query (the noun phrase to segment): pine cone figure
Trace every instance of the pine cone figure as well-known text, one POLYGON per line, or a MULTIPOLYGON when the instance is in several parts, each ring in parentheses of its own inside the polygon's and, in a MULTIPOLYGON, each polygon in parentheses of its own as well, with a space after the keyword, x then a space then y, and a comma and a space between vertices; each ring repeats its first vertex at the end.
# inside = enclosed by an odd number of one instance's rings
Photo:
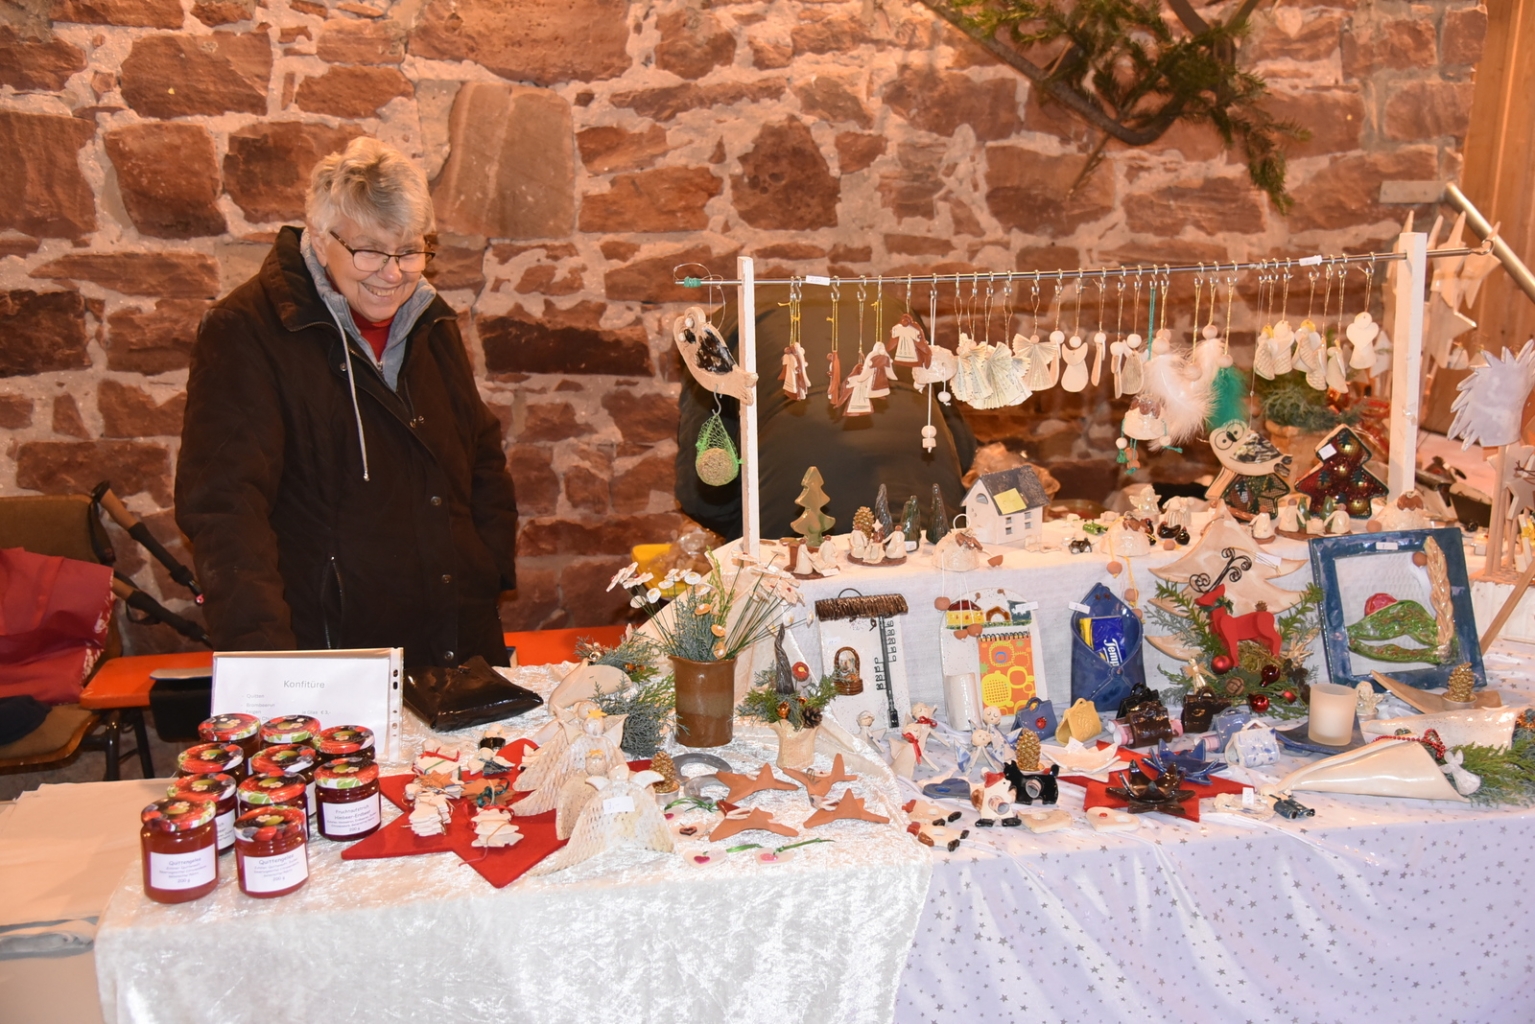
POLYGON ((1469 663, 1461 663, 1450 673, 1446 698, 1451 701, 1466 703, 1474 700, 1473 690, 1475 682, 1474 673, 1469 663))
POLYGON ((1019 736, 1015 750, 1015 762, 1020 770, 1024 772, 1036 772, 1040 770, 1039 759, 1041 745, 1039 736, 1029 729, 1025 729, 1019 736))
POLYGON ((652 784, 655 791, 663 794, 676 792, 679 788, 679 782, 677 770, 671 757, 665 750, 657 749, 652 759, 651 768, 662 776, 662 781, 652 784))
POLYGON ((873 512, 868 506, 858 508, 854 516, 852 525, 853 529, 863 534, 867 537, 872 537, 875 530, 875 521, 873 512))

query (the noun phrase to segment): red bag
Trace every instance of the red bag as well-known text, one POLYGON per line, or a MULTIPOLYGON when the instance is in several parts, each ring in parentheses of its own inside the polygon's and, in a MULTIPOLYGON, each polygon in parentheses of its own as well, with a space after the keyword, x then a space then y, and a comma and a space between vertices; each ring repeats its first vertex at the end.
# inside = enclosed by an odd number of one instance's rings
POLYGON ((0 697, 29 695, 47 704, 78 702, 83 684, 104 650, 115 600, 111 590, 112 570, 108 566, 54 556, 37 555, 20 548, 0 549, 0 697))

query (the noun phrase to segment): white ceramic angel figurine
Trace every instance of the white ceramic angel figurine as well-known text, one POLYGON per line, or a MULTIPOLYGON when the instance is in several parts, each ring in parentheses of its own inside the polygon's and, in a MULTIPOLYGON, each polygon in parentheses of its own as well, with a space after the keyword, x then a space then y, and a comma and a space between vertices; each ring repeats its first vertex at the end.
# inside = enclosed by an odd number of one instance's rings
POLYGON ((1277 529, 1287 533, 1298 533, 1302 529, 1298 506, 1293 497, 1287 497, 1281 501, 1278 508, 1277 529))
POLYGON ((1068 392, 1081 392, 1087 387, 1089 380, 1089 372, 1086 362, 1089 350, 1082 338, 1074 335, 1069 338, 1061 349, 1061 357, 1065 367, 1060 379, 1061 388, 1068 392))
POLYGON ((1325 369, 1325 382, 1328 389, 1337 392, 1344 392, 1348 390, 1347 371, 1342 349, 1340 345, 1335 344, 1327 349, 1327 361, 1325 369))
POLYGON ((1380 333, 1380 326, 1374 322, 1370 313, 1366 311, 1358 314, 1348 326, 1345 333, 1353 347, 1349 361, 1350 368, 1358 370, 1373 370, 1376 357, 1375 342, 1380 333))
POLYGON ((1113 357, 1111 365, 1111 372, 1115 380, 1115 397, 1138 394, 1144 384, 1143 367, 1144 363, 1143 340, 1139 334, 1132 333, 1125 338, 1114 343, 1109 347, 1113 357))
POLYGON ((545 875, 567 869, 607 850, 630 846, 669 854, 674 849, 670 830, 650 786, 663 778, 659 773, 649 770, 631 774, 627 764, 618 764, 605 774, 587 778, 585 782, 596 791, 595 796, 587 802, 571 832, 569 844, 528 871, 531 876, 545 875))
POLYGON ((1352 520, 1346 508, 1340 504, 1325 521, 1324 530, 1327 535, 1345 535, 1352 532, 1352 520))
POLYGON ((891 328, 890 335, 891 341, 895 343, 895 349, 892 360, 898 365, 916 366, 920 363, 917 343, 925 340, 921 329, 915 322, 910 313, 902 315, 899 321, 891 328))
POLYGON ((1033 394, 1024 384, 1021 373, 1009 347, 1000 343, 992 347, 989 363, 989 372, 993 390, 994 408, 1019 405, 1033 394))
POLYGON ((873 410, 871 402, 871 392, 875 376, 875 370, 866 359, 858 362, 846 380, 848 398, 843 415, 849 417, 871 415, 873 410))
POLYGON ((803 400, 807 398, 810 383, 805 350, 801 344, 795 342, 785 347, 782 361, 783 365, 779 378, 783 383, 783 391, 793 400, 803 400))

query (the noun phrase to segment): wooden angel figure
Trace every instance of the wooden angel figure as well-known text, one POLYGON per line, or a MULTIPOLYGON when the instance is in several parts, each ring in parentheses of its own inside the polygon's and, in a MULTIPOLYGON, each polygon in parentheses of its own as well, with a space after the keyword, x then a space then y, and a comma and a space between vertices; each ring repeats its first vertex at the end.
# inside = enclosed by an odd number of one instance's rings
POLYGON ((846 379, 844 392, 845 396, 844 415, 849 417, 871 415, 873 408, 870 400, 875 374, 874 368, 867 365, 867 359, 859 359, 852 372, 846 379))
POLYGON ((1115 381, 1115 397, 1138 394, 1143 386, 1144 378, 1143 374, 1144 354, 1142 350, 1143 340, 1139 334, 1132 333, 1125 338, 1115 342, 1109 347, 1113 358, 1111 364, 1111 373, 1115 381))
POLYGON ((829 402, 833 408, 839 408, 847 402, 849 394, 842 371, 840 355, 834 351, 828 354, 828 372, 829 376, 827 393, 829 402))
POLYGON ((1060 384, 1063 390, 1074 393, 1085 390, 1089 382, 1089 372, 1086 362, 1089 350, 1082 338, 1073 335, 1060 350, 1065 367, 1060 379, 1060 384))
POLYGON ((1101 373, 1106 351, 1107 335, 1102 331, 1098 331, 1093 335, 1094 357, 1090 379, 1093 386, 1098 386, 1101 380, 1101 373))
POLYGON ((865 360, 865 365, 873 371, 869 394, 869 398, 884 398, 890 395, 890 381, 894 375, 893 362, 882 341, 875 341, 865 360))
POLYGON ((918 365, 927 366, 926 361, 922 357, 921 349, 928 347, 921 328, 914 320, 910 313, 905 313, 891 329, 890 336, 895 345, 893 360, 896 365, 914 366, 918 365))
POLYGON ((807 398, 810 384, 806 354, 802 344, 794 342, 784 348, 781 371, 778 379, 783 382, 783 391, 793 400, 803 400, 807 398))

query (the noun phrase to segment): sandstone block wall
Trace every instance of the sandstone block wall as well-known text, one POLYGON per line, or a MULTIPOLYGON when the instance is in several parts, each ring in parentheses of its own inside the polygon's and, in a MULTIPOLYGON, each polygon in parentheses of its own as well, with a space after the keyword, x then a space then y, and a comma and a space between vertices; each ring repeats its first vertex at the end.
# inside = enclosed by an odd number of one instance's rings
MULTIPOLYGON (((1456 177, 1486 15, 1463 0, 1285 2, 1259 16, 1242 58, 1272 81, 1275 108, 1314 130, 1291 164, 1296 210, 1279 217, 1207 130, 1180 126, 1147 150, 1111 146, 1105 164, 1068 198, 1065 194, 1095 141, 1079 123, 1035 104, 1028 83, 908 0, 12 0, 0 8, 0 181, 0 494, 84 490, 106 477, 162 538, 175 535, 170 506, 189 346, 206 305, 254 271, 280 224, 298 220, 312 163, 359 133, 380 135, 420 160, 433 180, 444 247, 433 279, 459 310, 485 398, 501 417, 523 508, 521 593, 504 607, 509 627, 602 623, 623 612, 602 586, 634 542, 666 538, 685 525, 672 499, 677 367, 664 326, 689 293, 669 285, 674 265, 692 261, 728 273, 738 252, 761 256, 762 273, 902 274, 929 269, 1050 269, 1133 261, 1227 260, 1381 245, 1405 211, 1375 203, 1381 179, 1456 177)), ((1076 396, 1053 392, 1007 413, 975 416, 982 438, 1009 437, 1056 466, 1103 467, 1121 411, 1100 387, 1076 396)), ((140 651, 173 643, 165 629, 129 631, 140 651)), ((158 573, 151 585, 175 605, 183 595, 158 573)))

